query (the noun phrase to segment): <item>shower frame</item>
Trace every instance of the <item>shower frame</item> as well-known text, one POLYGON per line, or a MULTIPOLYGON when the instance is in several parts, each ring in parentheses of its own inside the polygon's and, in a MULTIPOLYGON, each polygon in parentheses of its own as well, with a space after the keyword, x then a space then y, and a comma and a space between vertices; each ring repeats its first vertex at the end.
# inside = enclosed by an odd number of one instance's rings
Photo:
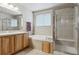
MULTIPOLYGON (((65 5, 57 7, 56 6, 53 10, 53 38, 55 43, 55 47, 56 47, 57 35, 57 30, 56 25, 57 27, 56 21, 57 23, 56 17, 57 17, 55 13, 55 10, 61 9, 65 8, 74 7, 75 13, 74 12, 75 16, 74 14, 75 18, 74 16, 75 21, 74 24, 75 28, 74 32, 75 36, 74 34, 74 40, 71 40, 71 42, 73 42, 75 50, 75 53, 72 54, 79 54, 79 43, 78 45, 79 41, 79 36, 78 38, 79 32, 78 34, 79 31, 78 26, 79 22, 78 21, 79 17, 78 19, 79 15, 79 12, 78 14, 79 10, 79 6, 76 4, 65 4, 65 5)), ((71 54, 73 53, 68 53, 70 54, 71 54)), ((58 40, 61 41, 63 40, 58 40)), ((69 52, 65 52, 67 53, 69 52)))

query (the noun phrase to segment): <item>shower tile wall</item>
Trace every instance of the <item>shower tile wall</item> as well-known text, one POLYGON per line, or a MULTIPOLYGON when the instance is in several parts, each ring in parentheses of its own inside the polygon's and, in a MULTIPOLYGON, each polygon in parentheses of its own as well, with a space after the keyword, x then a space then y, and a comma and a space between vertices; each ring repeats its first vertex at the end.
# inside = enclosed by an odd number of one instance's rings
POLYGON ((73 12, 74 12, 73 8, 64 8, 66 9, 61 9, 56 11, 57 21, 57 35, 58 39, 73 39, 73 12))

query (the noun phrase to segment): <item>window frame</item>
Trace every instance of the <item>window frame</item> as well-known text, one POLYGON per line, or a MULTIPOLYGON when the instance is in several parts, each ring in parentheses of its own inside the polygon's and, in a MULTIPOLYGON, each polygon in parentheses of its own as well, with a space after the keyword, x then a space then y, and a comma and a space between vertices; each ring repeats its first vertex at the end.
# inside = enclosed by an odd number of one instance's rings
MULTIPOLYGON (((32 23, 33 21, 32 25, 33 23, 32 28, 32 32, 33 30, 32 34, 34 35, 35 33, 35 29, 36 27, 35 24, 36 26, 35 21, 36 21, 35 16, 41 14, 47 13, 51 13, 51 24, 50 28, 51 26, 51 31, 54 31, 53 30, 53 22, 54 10, 50 9, 44 9, 46 10, 41 10, 32 12, 33 14, 33 19, 32 23)), ((52 32, 52 33, 53 33, 54 32, 52 32)))
POLYGON ((52 17, 51 14, 52 13, 43 13, 35 15, 35 26, 38 27, 49 26, 51 26, 51 21, 52 19, 50 17, 50 24, 46 25, 46 24, 41 25, 37 25, 36 21, 36 19, 37 21, 36 16, 40 15, 44 15, 45 14, 46 15, 47 14, 51 15, 49 16, 52 17))

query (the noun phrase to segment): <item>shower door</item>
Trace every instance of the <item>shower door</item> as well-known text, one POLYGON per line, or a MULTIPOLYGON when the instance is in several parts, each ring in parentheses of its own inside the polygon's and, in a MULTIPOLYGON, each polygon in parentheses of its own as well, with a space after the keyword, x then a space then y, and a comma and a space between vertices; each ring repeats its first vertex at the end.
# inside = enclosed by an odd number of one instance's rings
POLYGON ((73 52, 71 53, 73 53, 74 42, 73 44, 74 40, 73 37, 73 33, 74 29, 73 31, 74 27, 74 23, 73 25, 74 21, 74 8, 70 7, 72 8, 65 8, 57 10, 55 10, 55 18, 56 22, 55 27, 56 25, 55 30, 56 34, 55 32, 56 36, 55 35, 56 38, 55 42, 56 48, 57 50, 62 51, 69 53, 73 52), (71 50, 72 48, 72 52, 71 50))

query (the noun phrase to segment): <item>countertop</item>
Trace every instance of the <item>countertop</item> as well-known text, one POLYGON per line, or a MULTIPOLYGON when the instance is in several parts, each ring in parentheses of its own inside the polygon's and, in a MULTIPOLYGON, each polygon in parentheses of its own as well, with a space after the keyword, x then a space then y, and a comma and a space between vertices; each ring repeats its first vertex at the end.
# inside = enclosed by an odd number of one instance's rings
POLYGON ((0 34, 0 36, 5 36, 18 34, 28 33, 29 32, 21 31, 1 31, 0 34))

